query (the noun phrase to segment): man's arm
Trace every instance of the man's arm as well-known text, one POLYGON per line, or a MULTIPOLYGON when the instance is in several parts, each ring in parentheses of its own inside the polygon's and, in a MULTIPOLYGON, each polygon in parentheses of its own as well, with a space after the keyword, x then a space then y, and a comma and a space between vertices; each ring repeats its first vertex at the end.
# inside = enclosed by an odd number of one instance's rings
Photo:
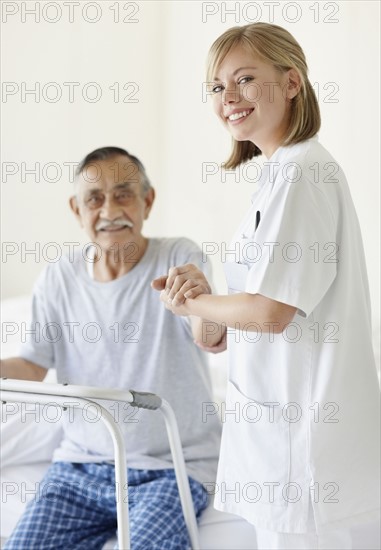
MULTIPOLYGON (((181 293, 190 298, 194 298, 201 294, 211 294, 211 288, 203 272, 196 266, 192 264, 187 264, 180 267, 170 269, 168 275, 160 277, 151 282, 151 286, 156 290, 166 290, 174 295, 181 289, 181 293)), ((226 326, 195 316, 190 316, 192 332, 195 342, 200 348, 213 353, 218 353, 226 350, 226 326)), ((186 299, 182 295, 182 303, 186 299)), ((180 292, 177 296, 179 298, 180 292)))
POLYGON ((195 316, 190 316, 193 337, 195 342, 200 348, 213 353, 218 353, 224 351, 226 348, 226 326, 195 316))
POLYGON ((0 360, 0 372, 1 378, 6 378, 23 380, 42 381, 45 377, 48 370, 36 364, 19 357, 12 358, 4 359, 0 360))

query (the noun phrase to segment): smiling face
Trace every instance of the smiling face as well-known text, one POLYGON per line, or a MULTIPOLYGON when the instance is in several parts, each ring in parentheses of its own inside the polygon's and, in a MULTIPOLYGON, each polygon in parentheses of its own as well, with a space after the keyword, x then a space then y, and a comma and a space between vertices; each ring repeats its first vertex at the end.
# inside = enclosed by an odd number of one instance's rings
POLYGON ((300 80, 296 71, 292 69, 285 72, 281 72, 258 56, 248 51, 241 46, 237 46, 228 53, 217 68, 212 85, 214 110, 234 139, 238 141, 251 141, 269 158, 282 142, 287 132, 292 98, 297 94, 300 88, 300 80))
POLYGON ((115 251, 118 245, 122 249, 127 243, 134 242, 143 250, 146 239, 142 235, 143 221, 147 219, 154 199, 154 192, 152 187, 145 193, 142 187, 141 178, 138 168, 127 156, 119 155, 106 160, 97 161, 84 168, 77 181, 77 195, 70 199, 70 204, 79 222, 92 242, 97 243, 104 252, 115 251))

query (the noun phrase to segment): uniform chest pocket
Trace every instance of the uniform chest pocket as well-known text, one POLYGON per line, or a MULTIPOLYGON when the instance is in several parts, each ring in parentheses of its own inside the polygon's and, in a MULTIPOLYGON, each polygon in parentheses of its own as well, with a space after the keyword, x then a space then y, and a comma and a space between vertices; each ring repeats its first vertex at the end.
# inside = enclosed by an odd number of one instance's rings
POLYGON ((226 417, 226 424, 224 428, 227 432, 229 443, 229 456, 226 462, 226 473, 230 483, 238 483, 242 497, 249 507, 257 502, 258 506, 271 504, 279 506, 287 506, 287 500, 283 497, 290 481, 290 425, 283 417, 281 408, 271 404, 266 404, 247 397, 238 388, 235 384, 229 381, 228 386, 226 409, 229 413, 226 417))
POLYGON ((225 262, 224 265, 224 270, 229 292, 230 293, 240 292, 244 292, 246 287, 246 281, 248 273, 248 269, 247 265, 233 262, 225 262))

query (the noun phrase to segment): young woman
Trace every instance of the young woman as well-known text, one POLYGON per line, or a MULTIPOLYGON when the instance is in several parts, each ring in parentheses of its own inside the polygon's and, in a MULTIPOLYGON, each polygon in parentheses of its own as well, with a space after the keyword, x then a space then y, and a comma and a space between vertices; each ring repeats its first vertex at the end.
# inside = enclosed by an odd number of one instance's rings
MULTIPOLYGON (((229 29, 213 43, 209 54, 208 75, 216 114, 233 137, 233 149, 225 167, 234 168, 260 154, 266 157, 260 182, 249 209, 234 237, 230 248, 239 249, 238 261, 224 264, 230 295, 213 296, 203 274, 192 265, 175 267, 167 276, 153 282, 154 289, 162 289, 161 299, 174 314, 196 316, 227 327, 227 344, 229 356, 229 376, 215 504, 218 509, 241 515, 256 526, 258 548, 351 548, 350 525, 376 517, 378 507, 379 393, 371 339, 370 304, 364 253, 358 221, 345 176, 336 161, 318 141, 317 133, 320 127, 319 107, 307 73, 307 65, 302 49, 290 33, 280 27, 263 22, 229 29)), ((223 344, 217 345, 209 351, 219 351, 223 344)))

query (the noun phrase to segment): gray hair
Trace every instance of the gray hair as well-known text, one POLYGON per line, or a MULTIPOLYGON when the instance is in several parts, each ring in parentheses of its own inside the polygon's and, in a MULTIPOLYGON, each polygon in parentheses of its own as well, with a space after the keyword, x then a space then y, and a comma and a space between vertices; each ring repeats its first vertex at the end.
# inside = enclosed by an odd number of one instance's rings
POLYGON ((80 163, 77 168, 75 173, 77 177, 83 172, 85 168, 91 164, 111 158, 120 155, 125 156, 131 160, 138 168, 141 175, 141 181, 144 194, 146 194, 151 187, 151 183, 148 177, 144 166, 138 158, 122 148, 111 146, 98 148, 87 155, 80 163))

